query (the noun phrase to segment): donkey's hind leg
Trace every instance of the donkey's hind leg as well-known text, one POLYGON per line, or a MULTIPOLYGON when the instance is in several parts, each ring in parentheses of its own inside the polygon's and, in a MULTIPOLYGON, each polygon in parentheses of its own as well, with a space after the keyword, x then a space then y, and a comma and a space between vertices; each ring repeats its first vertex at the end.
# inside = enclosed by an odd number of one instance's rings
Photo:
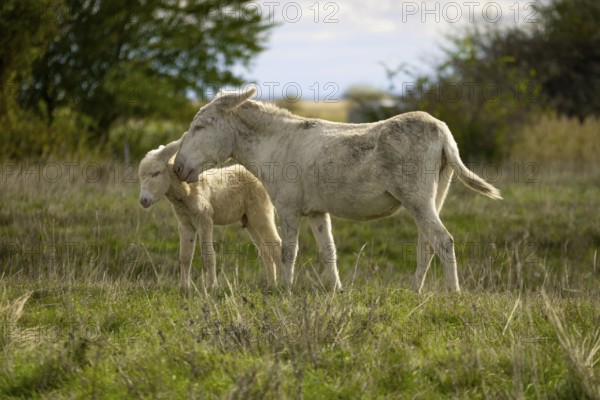
MULTIPOLYGON (((439 174, 419 174, 415 176, 403 176, 403 180, 397 181, 394 189, 388 192, 401 202, 413 218, 419 229, 417 268, 413 285, 414 289, 418 291, 422 288, 423 282, 432 257, 432 250, 440 257, 444 270, 446 284, 449 290, 459 291, 456 259, 454 249, 454 240, 443 224, 439 217, 439 210, 442 206, 450 183, 451 171, 447 171, 448 167, 443 167, 439 174)), ((436 163, 432 162, 423 167, 423 171, 431 171, 441 167, 436 163)))
MULTIPOLYGON (((413 284, 414 291, 420 292, 422 289, 426 275, 432 259, 435 252, 428 237, 428 233, 424 231, 419 227, 418 245, 417 252, 417 267, 413 284)), ((444 166, 439 174, 438 181, 432 186, 436 192, 435 195, 435 210, 439 220, 439 213, 443 206, 449 187, 452 178, 453 172, 452 168, 448 166, 444 166)))
POLYGON ((429 204, 420 206, 409 206, 405 205, 413 217, 421 233, 419 242, 420 252, 420 260, 421 264, 417 270, 418 273, 426 270, 431 257, 427 256, 426 243, 423 239, 426 239, 432 245, 435 252, 440 258, 443 265, 446 283, 449 290, 454 291, 460 291, 457 273, 457 265, 454 247, 454 240, 441 221, 433 202, 429 204))
POLYGON ((434 254, 434 251, 425 233, 420 229, 419 230, 417 252, 417 267, 414 278, 413 284, 413 288, 418 294, 422 290, 427 272, 434 254))

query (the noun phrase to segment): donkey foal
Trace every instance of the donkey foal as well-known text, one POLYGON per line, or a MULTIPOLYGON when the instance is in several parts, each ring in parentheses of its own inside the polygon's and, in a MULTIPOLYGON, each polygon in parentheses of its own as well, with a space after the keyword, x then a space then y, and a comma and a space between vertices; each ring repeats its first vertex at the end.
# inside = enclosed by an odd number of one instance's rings
POLYGON ((173 170, 173 158, 181 142, 176 141, 149 152, 140 163, 139 176, 141 184, 140 203, 145 209, 156 203, 164 194, 171 203, 173 211, 179 221, 179 234, 180 238, 179 259, 181 271, 180 282, 183 287, 191 287, 191 267, 197 235, 200 239, 203 263, 208 272, 207 281, 208 286, 217 287, 216 268, 216 256, 213 246, 213 225, 227 225, 240 221, 247 230, 261 257, 270 284, 276 284, 276 270, 281 267, 281 241, 274 222, 274 208, 262 184, 241 165, 236 165, 226 168, 208 170, 201 174, 195 183, 189 184, 178 180, 173 170))

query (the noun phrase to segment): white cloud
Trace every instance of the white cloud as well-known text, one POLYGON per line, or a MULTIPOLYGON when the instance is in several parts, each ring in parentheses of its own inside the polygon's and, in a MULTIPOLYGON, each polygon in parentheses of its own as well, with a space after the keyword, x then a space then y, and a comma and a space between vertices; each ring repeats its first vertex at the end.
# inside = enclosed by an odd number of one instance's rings
MULTIPOLYGON (((383 88, 387 83, 384 70, 379 62, 385 62, 392 67, 404 63, 415 66, 418 71, 428 69, 425 60, 439 54, 439 47, 447 33, 475 22, 493 23, 499 9, 502 18, 497 23, 522 22, 531 12, 525 8, 530 1, 521 1, 518 8, 514 8, 515 0, 477 1, 461 0, 421 1, 406 1, 380 0, 374 3, 357 0, 330 1, 324 0, 266 1, 260 5, 266 16, 267 4, 274 13, 275 20, 281 24, 273 30, 268 45, 269 49, 257 58, 248 76, 262 82, 296 82, 307 88, 316 83, 336 82, 341 92, 354 83, 369 83, 383 88)), ((406 76, 399 79, 410 79, 406 76)))

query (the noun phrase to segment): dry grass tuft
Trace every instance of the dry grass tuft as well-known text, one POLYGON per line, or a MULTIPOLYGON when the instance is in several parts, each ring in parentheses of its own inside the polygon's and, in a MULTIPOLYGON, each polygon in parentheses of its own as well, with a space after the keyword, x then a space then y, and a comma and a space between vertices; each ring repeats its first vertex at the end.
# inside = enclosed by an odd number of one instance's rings
POLYGON ((29 292, 13 300, 9 299, 5 289, 0 294, 0 349, 6 350, 15 345, 21 345, 31 341, 30 339, 35 339, 36 336, 34 332, 29 330, 20 328, 18 323, 23 314, 25 304, 33 293, 29 292))
POLYGON ((542 291, 542 296, 544 301, 546 313, 550 322, 554 328, 560 344, 564 351, 567 361, 568 369, 572 379, 575 384, 583 393, 587 398, 594 399, 600 399, 600 378, 595 372, 594 368, 600 359, 600 327, 589 335, 584 335, 580 332, 576 331, 573 332, 564 325, 565 318, 563 314, 552 306, 552 303, 544 291, 542 291))
POLYGON ((555 116, 543 115, 539 119, 523 129, 513 147, 512 157, 519 161, 533 162, 543 165, 549 165, 577 167, 589 167, 597 164, 597 158, 600 151, 600 118, 589 118, 582 124, 578 120, 555 116))

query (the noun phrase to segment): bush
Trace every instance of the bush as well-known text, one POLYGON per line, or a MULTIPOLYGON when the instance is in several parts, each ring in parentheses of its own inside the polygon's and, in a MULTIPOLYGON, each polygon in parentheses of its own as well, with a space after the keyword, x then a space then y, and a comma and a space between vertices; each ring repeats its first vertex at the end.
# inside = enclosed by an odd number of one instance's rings
POLYGON ((600 152, 600 118, 588 118, 582 124, 577 120, 550 114, 537 116, 531 123, 521 129, 511 151, 511 158, 548 166, 554 165, 562 168, 567 167, 591 167, 597 165, 600 152))
POLYGON ((54 155, 59 155, 63 157, 90 151, 87 145, 87 139, 85 133, 92 122, 74 114, 68 109, 62 109, 57 112, 57 116, 51 127, 38 114, 18 108, 14 108, 0 117, 0 124, 3 128, 0 132, 1 152, 7 159, 46 159, 54 155))
POLYGON ((37 160, 42 161, 50 159, 97 158, 113 159, 136 162, 144 156, 147 151, 179 138, 187 128, 187 121, 183 123, 161 120, 133 120, 117 123, 109 132, 104 141, 98 141, 94 130, 96 126, 91 118, 79 114, 68 108, 62 108, 55 111, 55 118, 50 126, 44 118, 33 112, 15 107, 0 118, 0 150, 4 158, 10 160, 37 160))
POLYGON ((182 123, 171 121, 157 120, 159 121, 147 120, 144 121, 139 120, 135 121, 128 121, 117 126, 110 131, 107 148, 105 151, 110 158, 123 159, 127 162, 139 162, 148 151, 156 148, 161 144, 165 145, 170 142, 179 138, 188 129, 188 122, 182 123))

